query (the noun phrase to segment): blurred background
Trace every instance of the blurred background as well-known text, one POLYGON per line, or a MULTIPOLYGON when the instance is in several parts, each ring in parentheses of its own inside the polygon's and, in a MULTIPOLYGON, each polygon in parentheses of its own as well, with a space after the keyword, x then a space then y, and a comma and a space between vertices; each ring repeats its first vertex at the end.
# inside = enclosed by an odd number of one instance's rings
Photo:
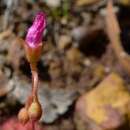
POLYGON ((130 51, 130 0, 113 0, 113 4, 108 4, 111 0, 0 0, 0 130, 27 130, 20 125, 16 117, 18 112, 25 102, 31 90, 31 75, 30 68, 25 56, 24 49, 22 45, 22 39, 25 39, 27 30, 31 25, 34 18, 38 11, 44 11, 47 15, 47 27, 43 35, 43 42, 44 46, 42 55, 38 65, 38 69, 40 81, 39 86, 39 96, 43 109, 43 115, 39 123, 36 127, 36 130, 113 130, 130 130, 130 116, 130 56, 129 58, 130 51), (119 22, 120 29, 115 30, 115 21, 112 20, 113 16, 118 24, 119 22), (107 26, 112 25, 110 32, 107 31, 107 26), (117 17, 115 17, 110 13, 111 9, 117 17))

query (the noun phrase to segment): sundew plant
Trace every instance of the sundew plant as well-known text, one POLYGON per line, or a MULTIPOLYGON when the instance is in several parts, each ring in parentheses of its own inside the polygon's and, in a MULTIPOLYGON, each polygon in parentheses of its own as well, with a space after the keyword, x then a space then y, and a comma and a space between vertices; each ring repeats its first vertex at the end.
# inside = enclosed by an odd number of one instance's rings
POLYGON ((46 27, 46 16, 44 12, 39 12, 36 16, 32 25, 28 30, 27 33, 24 44, 24 47, 26 55, 27 61, 29 62, 31 70, 32 76, 32 90, 26 102, 24 107, 19 111, 18 116, 19 121, 24 125, 28 122, 30 121, 32 124, 32 130, 35 130, 35 126, 36 122, 38 122, 42 115, 42 110, 40 102, 38 98, 38 77, 37 64, 40 58, 42 50, 43 45, 42 40, 43 33, 46 27))

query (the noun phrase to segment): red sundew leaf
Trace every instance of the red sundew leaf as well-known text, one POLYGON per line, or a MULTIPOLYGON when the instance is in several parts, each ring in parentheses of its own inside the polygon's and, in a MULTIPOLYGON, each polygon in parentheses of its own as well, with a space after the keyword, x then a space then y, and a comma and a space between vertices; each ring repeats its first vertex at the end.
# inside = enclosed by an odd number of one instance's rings
MULTIPOLYGON (((2 127, 1 125, 0 130, 32 130, 32 126, 31 122, 29 122, 25 125, 21 124, 17 119, 18 118, 11 118, 7 120, 2 124, 2 127)), ((35 130, 43 130, 43 128, 42 128, 37 124, 36 123, 35 130)))

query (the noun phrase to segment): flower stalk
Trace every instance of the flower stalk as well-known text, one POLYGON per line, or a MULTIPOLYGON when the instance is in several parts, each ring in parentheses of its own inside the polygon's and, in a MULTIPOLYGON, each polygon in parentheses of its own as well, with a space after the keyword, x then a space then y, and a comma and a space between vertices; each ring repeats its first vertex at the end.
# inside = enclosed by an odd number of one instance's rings
POLYGON ((30 64, 30 66, 32 74, 32 92, 33 98, 36 98, 37 96, 38 86, 38 82, 39 78, 38 80, 38 74, 37 70, 36 65, 32 64, 34 65, 30 64))
POLYGON ((44 13, 42 12, 41 12, 37 14, 32 25, 28 30, 26 37, 24 46, 25 50, 26 56, 27 59, 30 64, 31 71, 32 75, 32 89, 31 94, 28 98, 25 104, 25 107, 21 109, 18 115, 19 120, 23 123, 25 124, 30 120, 32 124, 32 130, 35 130, 35 124, 40 118, 42 114, 42 110, 41 105, 38 98, 38 84, 39 80, 38 77, 37 64, 40 58, 42 50, 43 45, 42 43, 42 39, 43 31, 45 30, 46 24, 46 17, 44 13))

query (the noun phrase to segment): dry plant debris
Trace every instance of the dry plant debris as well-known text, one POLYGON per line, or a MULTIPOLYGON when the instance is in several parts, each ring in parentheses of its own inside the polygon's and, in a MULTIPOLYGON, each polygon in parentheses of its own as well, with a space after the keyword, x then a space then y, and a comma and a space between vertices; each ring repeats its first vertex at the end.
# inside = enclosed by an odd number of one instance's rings
POLYGON ((79 114, 77 114, 84 123, 85 121, 85 129, 86 129, 91 126, 93 126, 90 130, 97 130, 98 127, 99 129, 100 130, 117 130, 123 125, 129 124, 130 118, 129 120, 130 112, 130 95, 124 83, 122 78, 117 74, 116 73, 112 73, 106 77, 96 88, 87 93, 86 93, 81 97, 79 99, 76 106, 76 112, 79 114))
POLYGON ((124 50, 121 43, 120 34, 121 30, 120 29, 119 24, 117 20, 116 16, 113 10, 113 5, 112 0, 111 0, 108 2, 107 9, 106 23, 107 27, 107 32, 111 43, 114 51, 119 61, 122 65, 126 71, 127 72, 130 74, 130 66, 129 68, 130 62, 130 57, 124 50))

